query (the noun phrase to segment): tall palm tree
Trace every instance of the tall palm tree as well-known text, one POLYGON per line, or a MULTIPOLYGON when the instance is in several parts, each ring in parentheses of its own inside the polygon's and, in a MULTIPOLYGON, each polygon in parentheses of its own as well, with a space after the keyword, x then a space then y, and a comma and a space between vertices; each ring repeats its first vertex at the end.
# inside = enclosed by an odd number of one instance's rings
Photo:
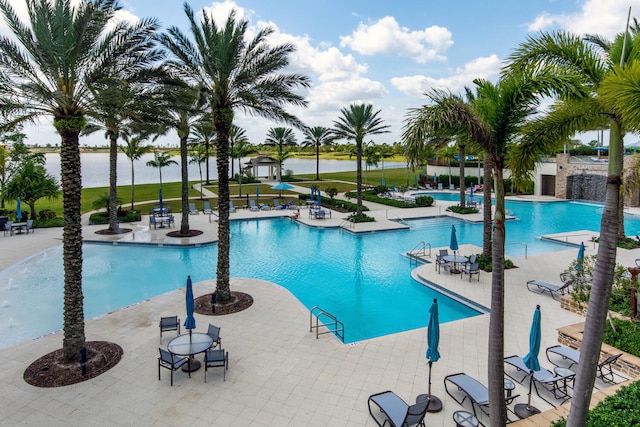
POLYGON ((379 157, 381 161, 381 176, 384 181, 384 161, 386 158, 390 158, 394 156, 394 151, 393 147, 386 143, 384 143, 376 147, 379 157))
MULTIPOLYGON (((601 223, 600 242, 585 324, 582 351, 586 354, 599 354, 602 341, 615 269, 617 242, 623 229, 620 189, 622 172, 623 139, 625 127, 621 114, 614 106, 621 106, 610 98, 597 96, 599 87, 608 78, 613 78, 620 69, 631 70, 638 66, 640 55, 640 29, 635 21, 630 30, 619 34, 612 43, 598 36, 589 36, 583 39, 576 35, 561 32, 541 34, 522 43, 512 55, 510 68, 543 70, 547 69, 559 74, 571 74, 579 76, 589 96, 562 98, 552 107, 547 120, 539 120, 532 123, 531 138, 550 143, 570 136, 577 131, 597 128, 602 125, 602 117, 608 118, 610 138, 608 172, 604 210, 601 223)), ((581 390, 572 400, 567 426, 583 426, 586 420, 598 362, 597 358, 583 358, 578 365, 576 379, 576 390, 581 390)), ((625 99, 614 90, 613 98, 625 99)), ((526 153, 526 144, 519 152, 526 153)))
POLYGON ((303 96, 293 93, 294 88, 309 87, 309 79, 304 75, 279 73, 289 64, 288 56, 296 50, 292 44, 270 45, 267 40, 274 30, 270 27, 262 28, 249 40, 244 40, 248 35, 248 21, 237 20, 235 10, 231 11, 223 26, 218 26, 209 12, 203 10, 202 19, 198 23, 191 7, 185 2, 184 9, 190 24, 194 42, 176 27, 168 28, 168 34, 162 36, 162 40, 174 56, 174 60, 190 78, 200 82, 207 88, 206 96, 216 131, 217 164, 219 179, 218 259, 216 281, 216 294, 219 301, 226 301, 230 299, 229 278, 229 252, 230 242, 229 219, 229 136, 235 111, 239 110, 302 128, 302 122, 283 108, 288 105, 307 106, 303 96))
POLYGON ((79 135, 94 112, 95 102, 90 88, 98 81, 126 71, 139 48, 147 44, 147 35, 157 26, 153 20, 142 20, 133 26, 115 19, 115 13, 122 8, 118 0, 101 0, 74 2, 67 0, 26 0, 29 26, 22 23, 10 0, 0 0, 0 10, 14 38, 0 37, 0 98, 4 99, 0 108, 13 119, 8 126, 18 122, 30 121, 39 116, 52 116, 55 127, 61 138, 61 180, 63 192, 64 229, 63 234, 64 292, 64 329, 63 348, 64 358, 69 361, 76 361, 85 345, 82 281, 82 244, 80 195, 82 186, 81 181, 79 147, 79 135))
MULTIPOLYGON (((540 103, 540 96, 551 94, 544 84, 554 77, 540 74, 535 78, 514 72, 503 76, 497 85, 481 80, 475 80, 477 97, 472 103, 460 96, 440 91, 427 92, 430 103, 409 112, 403 137, 412 152, 418 152, 428 138, 446 135, 461 136, 478 145, 491 157, 496 200, 492 246, 492 272, 491 311, 489 335, 488 362, 489 393, 491 425, 504 425, 506 418, 503 384, 504 372, 504 250, 506 234, 505 225, 505 206, 503 170, 507 150, 516 143, 522 128, 540 103)), ((531 145, 532 153, 541 148, 531 145)))
POLYGON ((256 147, 251 144, 248 139, 241 139, 236 141, 232 148, 229 151, 230 158, 238 160, 238 171, 239 196, 242 196, 242 182, 244 173, 243 168, 241 162, 242 159, 252 153, 257 152, 256 147))
POLYGON ((319 159, 320 147, 323 145, 331 145, 333 138, 332 134, 330 129, 325 127, 319 126, 315 126, 310 128, 305 128, 304 133, 305 138, 301 144, 305 147, 314 147, 316 151, 316 180, 320 180, 319 173, 319 159))
MULTIPOLYGON (((286 147, 295 146, 297 145, 297 139, 291 128, 275 127, 268 130, 264 144, 274 146, 276 147, 276 157, 288 152, 286 147)), ((282 174, 282 162, 279 162, 277 172, 277 180, 280 181, 282 174)))
MULTIPOLYGON (((207 163, 208 157, 207 152, 207 148, 203 145, 198 144, 196 145, 192 145, 189 149, 189 164, 197 164, 199 171, 200 183, 201 189, 203 185, 202 164, 207 163)), ((200 200, 203 200, 203 193, 201 190, 200 195, 200 200)))
MULTIPOLYGON (((247 137, 245 129, 232 124, 229 136, 229 147, 230 153, 233 151, 236 144, 242 144, 249 143, 248 137, 247 137)), ((233 177, 235 176, 233 163, 231 160, 231 172, 230 176, 233 177)), ((237 158, 230 154, 231 159, 237 158)), ((241 170, 239 170, 238 174, 242 174, 241 170)))
POLYGON ((154 151, 154 160, 150 160, 145 164, 149 167, 153 167, 159 169, 159 175, 160 191, 162 191, 162 168, 167 167, 171 165, 178 165, 178 162, 172 159, 171 160, 171 155, 165 152, 160 153, 162 152, 154 151))
POLYGON ((348 108, 344 107, 341 110, 341 116, 334 123, 333 134, 339 139, 354 140, 356 144, 357 156, 357 199, 356 218, 360 218, 363 216, 362 211, 362 145, 364 138, 370 135, 380 134, 389 132, 387 129, 389 125, 382 125, 383 121, 379 116, 381 109, 374 113, 372 104, 351 104, 348 108))
POLYGON ((212 153, 212 149, 215 145, 215 128, 213 122, 208 118, 199 121, 192 126, 190 142, 204 146, 206 159, 205 166, 205 181, 206 185, 211 185, 210 176, 209 160, 212 153))
POLYGON ((141 135, 132 136, 126 135, 122 138, 126 141, 126 146, 120 146, 120 149, 131 162, 131 209, 134 210, 135 192, 134 194, 135 186, 135 161, 140 159, 145 154, 149 151, 151 147, 147 145, 141 145, 144 139, 141 135))
POLYGON ((380 151, 373 141, 370 141, 363 150, 363 156, 365 160, 365 178, 364 182, 368 185, 368 170, 373 166, 377 167, 378 163, 381 159, 380 151))

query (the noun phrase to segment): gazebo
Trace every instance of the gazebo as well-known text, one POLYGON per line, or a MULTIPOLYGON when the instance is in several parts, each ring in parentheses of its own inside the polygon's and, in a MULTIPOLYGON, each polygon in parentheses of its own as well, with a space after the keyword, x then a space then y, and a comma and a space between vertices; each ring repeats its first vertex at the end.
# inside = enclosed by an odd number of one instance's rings
POLYGON ((276 172, 278 165, 278 163, 272 159, 266 156, 258 156, 252 159, 245 163, 245 170, 251 170, 251 174, 255 177, 259 177, 259 167, 268 167, 268 173, 266 177, 268 179, 276 179, 276 172))

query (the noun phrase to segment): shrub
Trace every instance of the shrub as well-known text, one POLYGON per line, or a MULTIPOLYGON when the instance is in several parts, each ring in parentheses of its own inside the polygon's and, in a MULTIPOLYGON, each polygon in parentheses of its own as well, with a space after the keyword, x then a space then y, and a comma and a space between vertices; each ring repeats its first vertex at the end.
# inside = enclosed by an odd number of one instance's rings
POLYGON ((611 318, 616 330, 615 333, 611 326, 611 322, 606 322, 605 330, 603 338, 603 342, 620 350, 640 357, 640 325, 636 322, 624 319, 615 318, 611 318))
POLYGON ((417 197, 416 198, 416 206, 424 207, 428 207, 433 205, 434 201, 434 198, 430 196, 419 196, 417 197))
POLYGON ((53 217, 55 218, 41 219, 37 219, 33 221, 34 228, 43 228, 62 227, 63 225, 63 218, 61 217, 53 217))
MULTIPOLYGON (((488 272, 492 272, 492 256, 485 256, 482 254, 477 254, 477 258, 476 260, 479 264, 479 268, 484 271, 488 272)), ((505 259, 504 264, 505 269, 517 268, 513 262, 509 259, 505 259)))
POLYGON ((360 216, 356 216, 356 214, 352 214, 346 219, 349 221, 354 223, 375 222, 375 218, 367 216, 368 215, 363 214, 360 216))
POLYGON ((56 214, 53 210, 49 209, 44 209, 40 211, 39 211, 37 217, 38 215, 38 219, 42 220, 46 220, 56 218, 56 214))
POLYGON ((480 211, 478 209, 471 207, 466 207, 468 206, 462 207, 458 205, 454 206, 447 207, 447 211, 455 212, 456 213, 465 215, 468 214, 472 214, 477 213, 480 211))
MULTIPOLYGON (((634 382, 627 386, 620 387, 615 394, 607 397, 593 408, 589 412, 585 427, 606 427, 631 426, 640 424, 640 407, 636 404, 640 399, 640 382, 634 382)), ((552 423, 551 427, 566 427, 566 419, 563 418, 552 423)))
MULTIPOLYGON (((141 213, 137 211, 133 210, 131 211, 119 211, 118 221, 121 223, 124 222, 133 222, 141 220, 141 213)), ((107 212, 101 211, 103 212, 97 212, 90 215, 89 220, 89 225, 94 225, 109 224, 109 217, 107 212)))

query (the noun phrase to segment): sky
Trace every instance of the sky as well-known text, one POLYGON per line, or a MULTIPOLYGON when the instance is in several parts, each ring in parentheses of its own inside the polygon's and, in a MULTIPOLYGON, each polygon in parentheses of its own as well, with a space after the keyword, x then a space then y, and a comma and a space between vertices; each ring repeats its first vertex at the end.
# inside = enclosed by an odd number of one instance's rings
MULTIPOLYGON (((485 2, 454 0, 445 1, 421 0, 332 0, 314 1, 292 0, 242 0, 218 2, 190 0, 189 4, 198 13, 212 13, 217 22, 224 22, 230 11, 236 9, 238 17, 248 20, 250 34, 267 25, 275 31, 269 39, 272 43, 293 43, 297 51, 290 56, 289 72, 303 73, 311 79, 312 87, 298 91, 307 99, 308 108, 288 108, 307 125, 331 127, 343 108, 353 103, 371 103, 389 129, 389 133, 371 137, 377 144, 399 142, 407 112, 426 103, 425 92, 435 88, 458 93, 466 86, 471 87, 475 78, 497 81, 500 69, 511 52, 529 37, 544 31, 564 30, 579 34, 597 34, 610 39, 625 29, 628 10, 632 6, 632 16, 640 16, 640 0, 489 0, 485 2)), ((175 25, 188 35, 189 30, 182 2, 175 0, 121 0, 124 8, 119 18, 134 21, 141 18, 157 17, 164 29, 175 25)), ((255 144, 264 142, 268 128, 287 125, 237 113, 235 123, 245 129, 251 142, 255 144)), ((27 129, 28 143, 59 144, 59 137, 48 119, 27 129)), ((81 145, 106 145, 103 133, 81 138, 81 145)), ((26 18, 24 0, 10 0, 19 15, 26 18)), ((161 145, 178 145, 177 137, 170 135, 156 142, 161 145)), ((585 142, 597 138, 594 133, 577 136, 585 142)), ((0 25, 0 34, 8 34, 3 21, 0 25)), ((301 132, 296 130, 298 142, 303 140, 301 132)))

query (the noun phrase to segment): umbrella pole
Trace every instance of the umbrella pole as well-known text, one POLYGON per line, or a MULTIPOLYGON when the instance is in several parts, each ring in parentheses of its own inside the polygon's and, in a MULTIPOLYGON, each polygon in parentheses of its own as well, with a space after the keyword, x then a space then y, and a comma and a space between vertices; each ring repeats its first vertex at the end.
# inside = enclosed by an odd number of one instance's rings
POLYGON ((514 407, 514 412, 518 417, 522 419, 527 418, 533 415, 540 413, 541 411, 531 405, 532 389, 533 385, 533 381, 534 371, 531 371, 530 377, 528 397, 528 400, 526 404, 516 404, 514 407))
POLYGON ((428 363, 429 368, 428 379, 428 394, 421 394, 416 397, 416 402, 421 402, 428 399, 430 400, 427 410, 427 412, 431 412, 433 413, 442 411, 443 406, 442 401, 438 397, 431 395, 431 373, 432 363, 430 360, 428 363))

